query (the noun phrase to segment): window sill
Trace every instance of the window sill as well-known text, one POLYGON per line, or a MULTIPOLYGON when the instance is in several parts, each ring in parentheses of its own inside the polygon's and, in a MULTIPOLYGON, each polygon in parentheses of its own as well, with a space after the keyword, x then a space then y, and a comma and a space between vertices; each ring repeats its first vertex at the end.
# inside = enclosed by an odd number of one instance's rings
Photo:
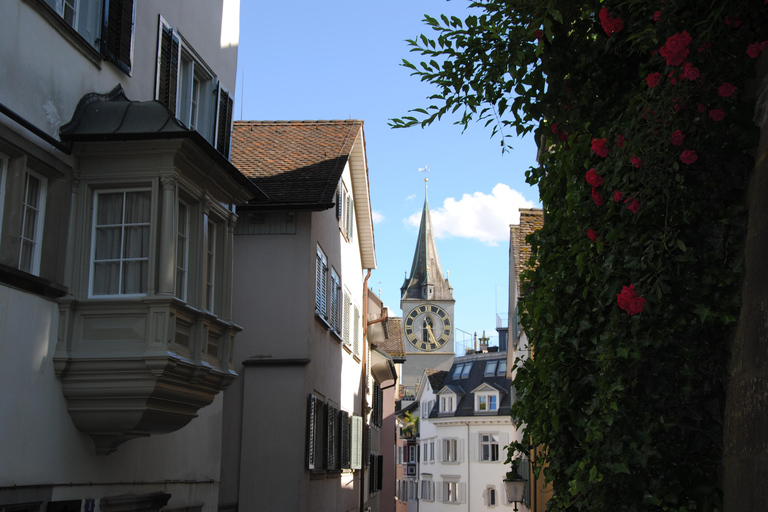
POLYGON ((340 343, 343 343, 343 339, 341 335, 335 329, 331 328, 331 334, 333 338, 335 338, 336 341, 340 343))
POLYGON ((315 312, 315 317, 318 322, 325 327, 326 330, 331 330, 331 326, 326 319, 322 316, 316 311, 315 312))
POLYGON ((69 25, 48 5, 41 0, 24 0, 29 6, 37 12, 76 49, 93 64, 100 69, 103 58, 101 54, 92 46, 73 28, 69 25))

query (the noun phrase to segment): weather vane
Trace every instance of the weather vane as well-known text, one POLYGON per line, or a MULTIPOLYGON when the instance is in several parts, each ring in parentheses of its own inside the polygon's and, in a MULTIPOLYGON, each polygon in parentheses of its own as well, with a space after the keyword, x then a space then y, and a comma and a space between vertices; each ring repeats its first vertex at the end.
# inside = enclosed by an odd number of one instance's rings
MULTIPOLYGON (((430 172, 430 169, 425 165, 423 168, 419 168, 418 172, 430 172)), ((425 192, 426 194, 428 178, 425 177, 424 179, 425 185, 425 192)))

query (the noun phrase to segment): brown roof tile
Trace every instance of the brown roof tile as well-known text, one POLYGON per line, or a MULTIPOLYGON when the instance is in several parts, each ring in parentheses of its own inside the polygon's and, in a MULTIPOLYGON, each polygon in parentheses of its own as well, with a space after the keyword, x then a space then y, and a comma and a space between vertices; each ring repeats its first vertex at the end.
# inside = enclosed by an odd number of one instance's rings
POLYGON ((362 120, 332 120, 328 121, 235 121, 233 127, 231 161, 244 175, 248 177, 270 197, 266 204, 309 204, 328 205, 335 202, 335 190, 351 151, 363 125, 362 120))
POLYGON ((400 358, 405 357, 405 348, 402 335, 402 317, 388 317, 383 323, 384 327, 385 337, 384 341, 380 341, 377 343, 377 347, 391 355, 394 358, 400 358))

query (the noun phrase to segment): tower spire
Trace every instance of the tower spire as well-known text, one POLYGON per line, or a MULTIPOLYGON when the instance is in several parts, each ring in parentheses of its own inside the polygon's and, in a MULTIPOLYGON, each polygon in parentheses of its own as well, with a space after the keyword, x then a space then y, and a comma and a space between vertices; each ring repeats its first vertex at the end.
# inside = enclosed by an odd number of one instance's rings
MULTIPOLYGON (((401 290, 402 298, 440 300, 452 300, 452 289, 443 274, 436 247, 428 203, 427 188, 428 179, 425 178, 425 198, 415 252, 410 274, 406 279, 401 290)), ((426 166, 418 171, 428 172, 429 170, 426 166)))

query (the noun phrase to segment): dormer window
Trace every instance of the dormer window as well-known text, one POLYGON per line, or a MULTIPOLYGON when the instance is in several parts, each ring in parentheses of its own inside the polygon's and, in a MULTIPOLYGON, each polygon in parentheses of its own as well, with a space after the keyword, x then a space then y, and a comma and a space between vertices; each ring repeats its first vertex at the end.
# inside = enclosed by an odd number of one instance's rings
POLYGON ((476 412, 494 412, 498 410, 498 398, 496 394, 485 393, 481 394, 476 394, 476 412))
POLYGON ((455 398, 452 394, 448 396, 441 397, 440 404, 440 413, 450 413, 454 412, 455 408, 455 398))

